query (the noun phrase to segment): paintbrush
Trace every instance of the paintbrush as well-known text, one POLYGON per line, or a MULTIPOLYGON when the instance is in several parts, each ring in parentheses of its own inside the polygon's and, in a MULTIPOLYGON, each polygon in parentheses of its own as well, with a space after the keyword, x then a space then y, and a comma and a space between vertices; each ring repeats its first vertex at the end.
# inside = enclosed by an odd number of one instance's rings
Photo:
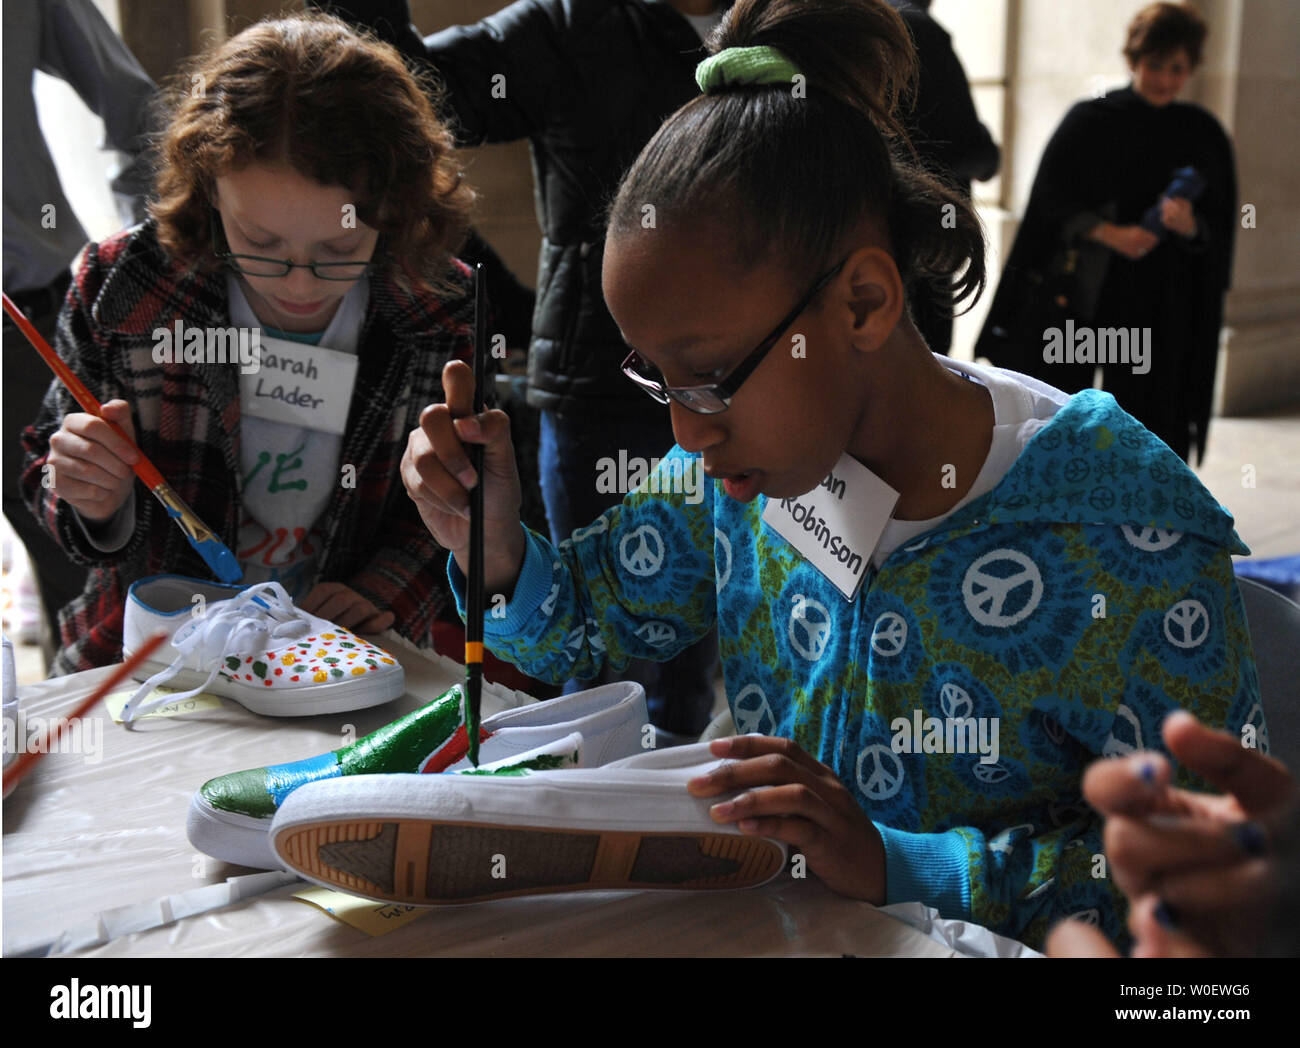
MULTIPOLYGON (((484 553, 483 444, 473 443, 468 448, 471 465, 478 480, 470 494, 470 537, 465 654, 466 672, 466 693, 465 697, 468 755, 471 765, 478 766, 483 660, 483 631, 485 604, 484 553)), ((486 297, 484 287, 484 265, 480 262, 475 264, 475 317, 473 369, 474 373, 474 415, 480 415, 484 409, 484 388, 486 365, 486 297)))
POLYGON ((25 747, 11 768, 3 773, 3 793, 7 797, 40 757, 54 750, 63 734, 73 722, 83 717, 115 687, 138 667, 143 664, 152 653, 167 640, 167 633, 158 631, 147 638, 140 648, 103 682, 67 717, 57 718, 53 730, 48 730, 40 743, 33 747, 25 747))
MULTIPOLYGON (((182 530, 190 544, 222 583, 232 584, 241 580, 242 571, 234 555, 200 519, 171 487, 139 448, 117 424, 104 420, 119 437, 135 449, 140 458, 132 468, 182 530)), ((85 411, 102 419, 102 405, 48 344, 6 294, 3 298, 3 308, 85 411)))

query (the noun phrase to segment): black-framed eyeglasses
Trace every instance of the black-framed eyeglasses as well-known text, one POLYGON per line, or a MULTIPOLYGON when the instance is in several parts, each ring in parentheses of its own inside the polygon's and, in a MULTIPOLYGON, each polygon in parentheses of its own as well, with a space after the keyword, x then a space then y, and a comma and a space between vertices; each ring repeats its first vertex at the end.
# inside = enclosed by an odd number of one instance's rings
MULTIPOLYGON (((283 277, 289 275, 294 268, 309 268, 318 279, 334 281, 354 281, 376 269, 376 260, 333 262, 314 262, 298 263, 288 260, 230 252, 222 223, 218 219, 218 213, 214 207, 211 214, 213 248, 215 257, 242 275, 256 277, 283 277)), ((376 253, 380 250, 377 244, 376 253)))
POLYGON ((780 322, 776 327, 721 383, 689 387, 671 387, 664 383, 662 373, 633 350, 622 363, 622 372, 657 401, 666 405, 673 399, 690 410, 703 415, 724 412, 741 386, 759 365, 788 328, 840 271, 847 261, 847 256, 819 277, 808 292, 780 322))

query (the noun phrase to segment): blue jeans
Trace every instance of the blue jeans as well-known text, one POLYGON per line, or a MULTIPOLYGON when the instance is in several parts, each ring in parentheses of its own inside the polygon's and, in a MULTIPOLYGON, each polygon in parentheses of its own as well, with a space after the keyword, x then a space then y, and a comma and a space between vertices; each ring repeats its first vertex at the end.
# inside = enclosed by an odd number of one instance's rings
MULTIPOLYGON (((631 457, 661 458, 675 445, 667 411, 658 419, 609 419, 563 414, 545 409, 541 413, 538 456, 540 480, 552 541, 557 544, 622 500, 622 495, 596 491, 597 461, 604 456, 616 457, 621 448, 631 457)), ((567 694, 616 679, 637 681, 645 687, 650 721, 657 727, 677 735, 696 736, 708 725, 714 701, 712 684, 718 660, 716 629, 666 663, 634 659, 618 674, 608 670, 594 680, 569 680, 563 690, 567 694)))

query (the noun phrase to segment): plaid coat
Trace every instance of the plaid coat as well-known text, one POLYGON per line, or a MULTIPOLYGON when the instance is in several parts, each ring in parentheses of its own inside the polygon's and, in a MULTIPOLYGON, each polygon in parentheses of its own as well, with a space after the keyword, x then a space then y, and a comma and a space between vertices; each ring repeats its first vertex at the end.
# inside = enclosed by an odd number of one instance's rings
MULTIPOLYGON (((224 274, 184 271, 162 253, 151 222, 89 246, 59 317, 56 350, 101 402, 121 397, 130 404, 138 444, 172 486, 230 549, 235 549, 241 501, 239 368, 232 364, 155 363, 152 332, 181 320, 188 327, 230 325, 224 274)), ((339 462, 355 466, 355 487, 341 483, 322 520, 326 542, 317 566, 317 581, 339 581, 396 617, 395 629, 419 645, 430 645, 432 624, 451 607, 445 572, 445 553, 425 528, 400 479, 398 465, 423 406, 444 400, 440 372, 448 359, 472 359, 473 283, 469 269, 457 261, 448 278, 461 292, 449 298, 404 290, 386 273, 374 275, 358 350, 360 360, 339 462)), ((26 456, 21 485, 28 505, 73 560, 91 568, 85 591, 59 613, 62 647, 51 672, 68 673, 120 661, 125 592, 136 579, 163 572, 210 578, 206 566, 157 502, 137 480, 135 529, 126 547, 109 554, 89 544, 71 508, 41 484, 50 439, 66 414, 82 410, 57 380, 51 385, 35 422, 22 433, 26 456)))

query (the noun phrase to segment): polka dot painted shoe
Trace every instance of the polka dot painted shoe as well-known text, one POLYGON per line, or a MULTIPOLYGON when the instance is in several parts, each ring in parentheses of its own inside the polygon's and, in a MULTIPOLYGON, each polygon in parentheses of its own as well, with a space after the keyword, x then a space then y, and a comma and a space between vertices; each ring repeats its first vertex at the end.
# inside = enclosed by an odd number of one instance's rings
POLYGON ((130 587, 125 607, 123 655, 128 656, 147 636, 160 629, 169 634, 175 656, 170 665, 150 660, 141 666, 136 679, 148 678, 123 709, 123 721, 129 723, 154 707, 203 692, 233 699, 251 711, 268 716, 309 716, 370 708, 400 697, 405 691, 404 670, 392 655, 343 628, 298 609, 278 582, 246 587, 228 586, 175 575, 162 575, 139 580, 130 587), (189 688, 185 694, 147 697, 158 686, 189 688))

